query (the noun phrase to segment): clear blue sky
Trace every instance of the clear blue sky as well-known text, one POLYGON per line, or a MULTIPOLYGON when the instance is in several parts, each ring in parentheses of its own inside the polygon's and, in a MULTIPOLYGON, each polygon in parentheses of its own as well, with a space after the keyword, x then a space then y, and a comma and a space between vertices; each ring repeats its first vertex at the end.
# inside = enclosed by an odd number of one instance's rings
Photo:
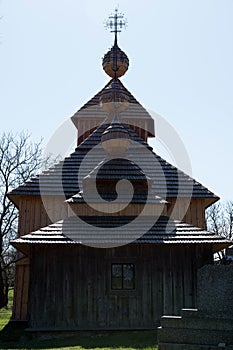
POLYGON ((129 26, 120 36, 120 46, 128 54, 130 61, 130 69, 123 79, 123 83, 145 107, 157 112, 168 120, 179 134, 185 145, 192 163, 193 177, 205 185, 224 199, 233 199, 232 181, 233 165, 232 157, 233 103, 233 0, 147 0, 141 1, 123 0, 119 1, 103 0, 98 1, 58 0, 0 0, 0 76, 0 110, 2 131, 15 131, 28 130, 32 135, 32 139, 38 141, 42 135, 46 144, 56 128, 105 85, 108 79, 101 67, 101 59, 106 51, 112 46, 113 37, 104 29, 103 22, 119 3, 120 10, 126 14, 129 26))

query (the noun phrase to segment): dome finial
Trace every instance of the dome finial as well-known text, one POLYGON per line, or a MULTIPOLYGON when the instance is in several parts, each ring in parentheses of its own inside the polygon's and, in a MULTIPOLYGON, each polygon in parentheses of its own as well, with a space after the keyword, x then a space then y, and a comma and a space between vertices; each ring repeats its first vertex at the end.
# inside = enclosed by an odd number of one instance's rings
POLYGON ((114 46, 112 48, 103 58, 103 68, 106 73, 113 78, 117 79, 116 78, 124 75, 127 70, 129 65, 129 61, 127 56, 118 46, 118 34, 123 30, 121 29, 126 28, 127 24, 127 20, 125 19, 124 15, 118 12, 118 8, 116 8, 115 13, 110 15, 108 19, 105 23, 105 27, 110 30, 110 32, 115 34, 114 46))

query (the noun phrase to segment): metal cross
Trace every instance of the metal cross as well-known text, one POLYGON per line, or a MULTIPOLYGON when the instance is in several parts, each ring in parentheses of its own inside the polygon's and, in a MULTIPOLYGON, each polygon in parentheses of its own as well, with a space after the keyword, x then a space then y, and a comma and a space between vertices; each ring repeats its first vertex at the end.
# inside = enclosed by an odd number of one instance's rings
POLYGON ((106 19, 105 27, 111 30, 110 31, 110 32, 115 33, 115 45, 117 42, 117 33, 121 32, 124 27, 125 29, 127 25, 127 21, 122 13, 118 13, 118 8, 115 9, 115 14, 110 15, 108 19, 107 21, 106 19))

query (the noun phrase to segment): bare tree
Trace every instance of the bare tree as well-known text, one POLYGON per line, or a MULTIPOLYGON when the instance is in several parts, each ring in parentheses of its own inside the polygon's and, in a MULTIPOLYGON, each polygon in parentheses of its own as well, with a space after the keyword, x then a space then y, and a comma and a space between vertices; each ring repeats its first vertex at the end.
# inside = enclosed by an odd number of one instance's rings
MULTIPOLYGON (((224 203, 217 203, 209 207, 206 212, 207 228, 208 230, 232 240, 233 238, 233 201, 228 201, 224 203)), ((225 251, 222 251, 218 253, 220 261, 225 261, 225 251)))
POLYGON ((18 210, 12 202, 7 198, 7 193, 11 190, 30 178, 38 172, 42 163, 42 153, 41 142, 37 143, 30 142, 30 137, 28 133, 22 133, 15 135, 11 133, 3 133, 0 137, 0 308, 6 306, 8 302, 8 297, 9 279, 13 271, 13 263, 15 259, 15 250, 10 245, 10 241, 15 238, 17 231, 18 210))
POLYGON ((233 201, 228 201, 225 206, 226 215, 227 219, 225 225, 225 235, 227 238, 232 240, 233 238, 233 201))

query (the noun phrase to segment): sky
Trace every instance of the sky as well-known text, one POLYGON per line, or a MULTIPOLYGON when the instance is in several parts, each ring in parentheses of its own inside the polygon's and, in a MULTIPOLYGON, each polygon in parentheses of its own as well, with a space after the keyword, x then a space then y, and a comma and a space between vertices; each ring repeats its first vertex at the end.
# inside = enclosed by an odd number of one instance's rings
MULTIPOLYGON (((96 1, 60 0, 0 0, 0 104, 1 132, 6 131, 18 132, 25 130, 31 133, 32 140, 38 142, 42 136, 45 147, 58 128, 107 83, 109 79, 102 69, 101 60, 113 43, 113 37, 104 27, 104 22, 117 6, 127 19, 129 27, 120 34, 119 45, 128 55, 130 62, 129 70, 122 79, 123 83, 143 106, 161 115, 174 129, 182 141, 191 161, 192 176, 224 200, 233 200, 232 178, 233 168, 232 154, 233 104, 233 0, 146 0, 142 1, 122 0, 115 1, 109 0, 96 1)), ((176 162, 158 139, 153 144, 154 150, 169 160, 176 162)))

